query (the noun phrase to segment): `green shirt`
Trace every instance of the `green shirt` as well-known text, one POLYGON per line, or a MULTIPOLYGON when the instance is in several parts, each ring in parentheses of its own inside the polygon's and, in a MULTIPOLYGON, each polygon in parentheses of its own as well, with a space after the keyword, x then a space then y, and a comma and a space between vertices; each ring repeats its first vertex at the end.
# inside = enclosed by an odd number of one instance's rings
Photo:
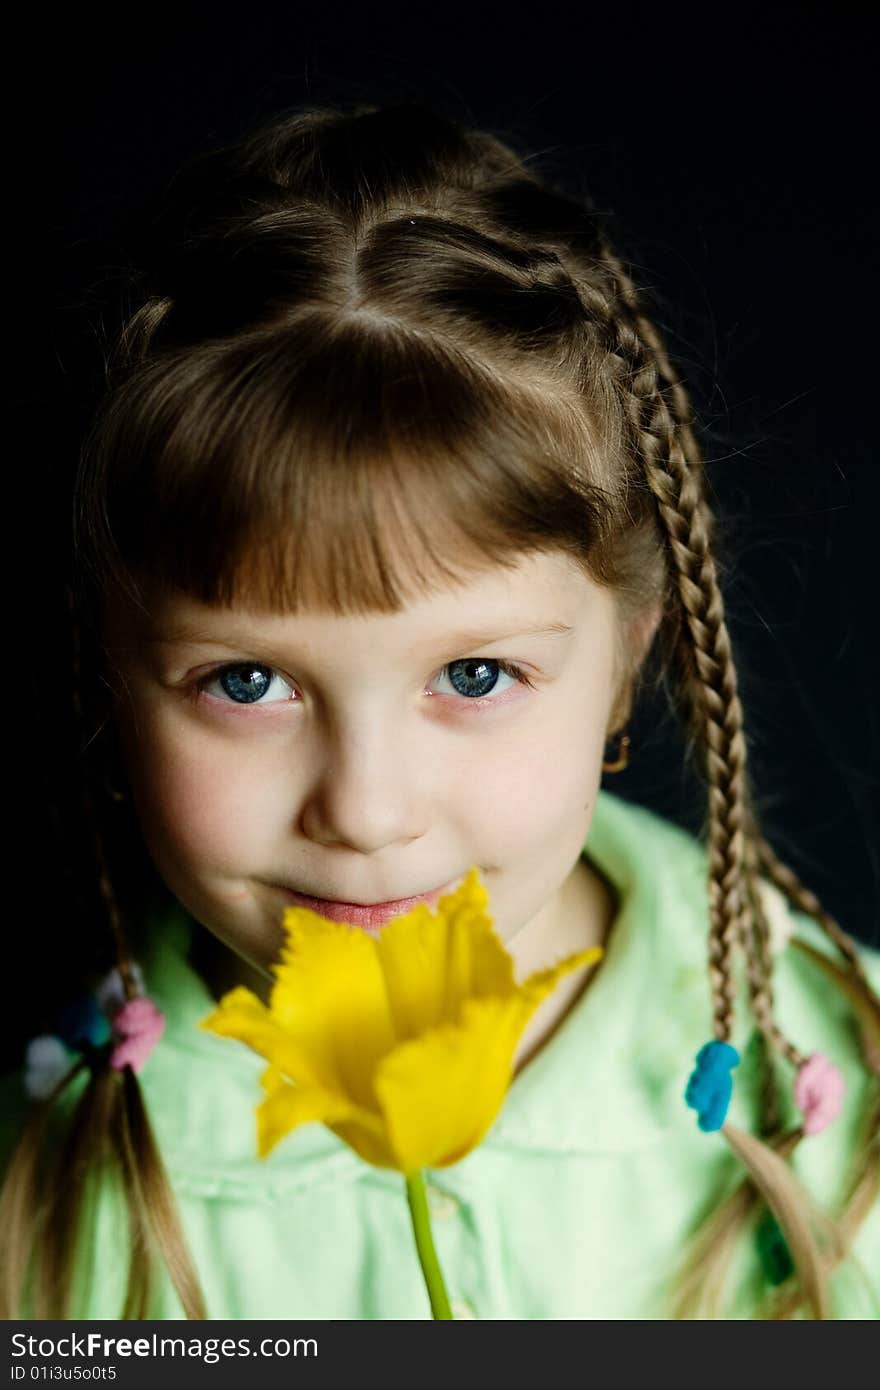
MULTIPOLYGON (((452 1167, 426 1172, 434 1240, 456 1318, 493 1319, 664 1319, 675 1266, 693 1230, 745 1171, 719 1132, 704 1134, 682 1096, 698 1049, 712 1037, 707 958, 706 850, 678 825, 602 789, 584 851, 616 888, 621 903, 602 960, 587 988, 555 1032, 513 1081, 500 1114, 480 1146, 452 1167)), ((197 1029, 216 1003, 187 960, 193 923, 182 908, 157 927, 141 957, 148 991, 167 1015, 166 1032, 141 1073, 141 1084, 212 1319, 422 1319, 430 1317, 401 1174, 369 1166, 323 1125, 309 1124, 288 1135, 264 1161, 256 1157, 255 1114, 265 1062, 242 1044, 197 1029)), ((778 1025, 804 1054, 822 1050, 843 1072, 847 1085, 842 1114, 826 1131, 801 1141, 791 1163, 809 1191, 832 1212, 842 1200, 848 1163, 872 1091, 851 1011, 817 964, 785 944, 787 928, 837 961, 839 955, 820 929, 766 886, 775 926, 774 992, 778 1025)), ((108 1190, 98 1206, 94 1261, 79 1270, 75 1318, 118 1319, 127 1271, 120 1201, 108 1190)), ((877 1202, 861 1228, 850 1257, 832 1279, 836 1318, 880 1318, 880 1207, 877 1202)), ((739 1004, 732 1042, 741 1052, 728 1119, 741 1128, 757 1133, 757 1040, 738 967, 739 1004)), ((735 1252, 722 1316, 750 1319, 769 1285, 752 1231, 735 1252)), ((164 1270, 155 1317, 182 1318, 182 1308, 164 1270)), ((874 987, 880 989, 880 953, 863 948, 862 957, 874 987)), ((792 1099, 782 1118, 798 1123, 792 1099)))

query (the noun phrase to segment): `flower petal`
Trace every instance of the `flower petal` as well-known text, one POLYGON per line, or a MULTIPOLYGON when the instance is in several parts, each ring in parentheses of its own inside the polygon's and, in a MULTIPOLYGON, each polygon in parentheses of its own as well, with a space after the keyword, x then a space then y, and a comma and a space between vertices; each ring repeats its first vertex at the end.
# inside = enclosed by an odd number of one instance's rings
POLYGON ((322 1086, 332 1090, 332 1078, 315 1066, 313 1056, 307 1053, 289 1033, 282 1029, 260 1000, 247 988, 239 986, 223 996, 214 1012, 198 1023, 199 1028, 239 1040, 276 1065, 291 1080, 303 1085, 322 1086))
MULTIPOLYGON (((259 1157, 266 1157, 281 1139, 304 1123, 321 1122, 333 1129, 341 1122, 346 1122, 346 1129, 356 1137, 361 1133, 364 1137, 361 1142, 379 1143, 379 1151, 387 1160, 388 1154, 382 1122, 373 1114, 363 1111, 347 1097, 316 1086, 296 1086, 289 1083, 278 1067, 271 1064, 261 1076, 260 1083, 265 1093, 265 1099, 257 1109, 257 1142, 259 1157)), ((345 1142, 360 1152, 359 1144, 350 1137, 345 1137, 345 1142)), ((376 1163, 375 1158, 361 1155, 376 1163)))
POLYGON ((545 996, 552 992, 561 976, 581 967, 587 963, 599 961, 604 954, 604 947, 595 946, 571 954, 561 959, 554 965, 535 972, 526 979, 520 988, 525 995, 534 1000, 535 1005, 541 1002, 545 996))
POLYGON ((517 991, 512 960, 492 927, 492 920, 487 911, 488 896, 475 868, 471 869, 457 890, 440 898, 436 913, 421 904, 408 913, 392 920, 383 928, 376 944, 387 987, 390 1007, 399 1039, 413 1038, 444 1021, 455 1022, 465 997, 505 997, 517 991))
POLYGON ((463 1001, 459 1023, 447 1022, 402 1045, 381 1063, 374 1084, 386 1121, 390 1143, 398 1166, 406 1175, 422 1167, 445 1167, 461 1159, 479 1143, 500 1111, 511 1077, 514 1050, 532 1008, 519 994, 508 997, 463 1001))
POLYGON ((291 907, 283 915, 289 943, 281 950, 281 963, 272 966, 277 979, 269 999, 272 1018, 311 1062, 315 1075, 324 1079, 325 1088, 348 1096, 358 1105, 377 1111, 371 1082, 377 1065, 397 1042, 375 940, 357 927, 323 918, 308 909, 291 907))
POLYGON ((407 1174, 421 1167, 444 1167, 461 1159, 483 1139, 501 1107, 511 1080, 516 1045, 528 1021, 542 999, 551 992, 560 977, 604 955, 600 946, 567 955, 553 966, 534 973, 512 994, 500 997, 470 998, 462 1001, 458 1022, 445 1022, 400 1046, 379 1065, 374 1088, 386 1121, 390 1143, 400 1169, 407 1174))

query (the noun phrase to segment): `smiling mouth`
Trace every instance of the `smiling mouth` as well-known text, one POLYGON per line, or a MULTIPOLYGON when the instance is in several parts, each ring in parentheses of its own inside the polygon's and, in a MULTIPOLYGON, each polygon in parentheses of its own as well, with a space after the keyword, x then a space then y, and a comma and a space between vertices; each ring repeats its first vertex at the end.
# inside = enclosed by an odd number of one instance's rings
POLYGON ((458 880, 454 880, 427 893, 402 899, 370 904, 358 904, 313 897, 282 887, 282 892, 289 905, 304 907, 323 917, 357 926, 367 930, 375 930, 394 918, 406 913, 421 904, 435 909, 441 897, 452 892, 458 880))

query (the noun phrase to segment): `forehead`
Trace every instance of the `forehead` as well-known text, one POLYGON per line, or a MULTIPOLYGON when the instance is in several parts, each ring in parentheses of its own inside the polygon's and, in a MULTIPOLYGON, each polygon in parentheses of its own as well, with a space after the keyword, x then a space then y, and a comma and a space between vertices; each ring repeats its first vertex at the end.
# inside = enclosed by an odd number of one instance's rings
POLYGON ((504 565, 494 564, 478 572, 463 573, 460 582, 415 598, 394 612, 340 613, 325 609, 289 613, 239 606, 209 605, 182 593, 145 588, 142 608, 120 597, 106 597, 102 617, 103 639, 108 646, 128 642, 191 642, 244 638, 256 631, 269 641, 295 635, 305 641, 326 636, 329 629, 339 639, 367 629, 379 641, 399 635, 402 641, 435 635, 495 628, 506 633, 555 624, 574 627, 598 607, 612 605, 612 595, 594 582, 565 554, 556 552, 528 554, 504 565))

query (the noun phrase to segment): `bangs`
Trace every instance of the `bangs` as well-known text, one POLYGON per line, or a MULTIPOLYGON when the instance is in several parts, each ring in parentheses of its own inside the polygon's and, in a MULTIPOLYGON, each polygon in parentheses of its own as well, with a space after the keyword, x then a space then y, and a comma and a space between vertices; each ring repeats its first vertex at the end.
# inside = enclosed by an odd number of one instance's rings
POLYGON ((602 458, 595 447, 584 404, 550 383, 542 391, 511 373, 490 369, 446 343, 351 316, 340 326, 313 312, 280 331, 158 355, 140 367, 112 393, 86 447, 76 514, 80 560, 102 593, 121 586, 138 601, 145 590, 181 593, 203 603, 287 614, 324 610, 338 615, 398 611, 409 602, 495 565, 513 565, 527 552, 561 549, 605 583, 615 580, 603 556, 615 509, 608 479, 616 473, 606 437, 602 458))

